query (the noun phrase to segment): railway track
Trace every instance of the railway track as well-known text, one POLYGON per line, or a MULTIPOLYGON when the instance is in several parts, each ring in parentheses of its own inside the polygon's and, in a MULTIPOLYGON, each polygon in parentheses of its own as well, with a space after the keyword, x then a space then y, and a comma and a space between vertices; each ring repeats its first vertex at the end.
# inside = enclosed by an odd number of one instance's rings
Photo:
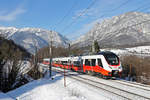
POLYGON ((143 90, 148 91, 150 92, 150 86, 138 83, 128 81, 122 80, 110 80, 114 82, 115 82, 128 86, 138 88, 143 90))
MULTIPOLYGON (((150 92, 150 86, 149 85, 139 84, 141 83, 132 82, 124 80, 111 80, 109 81, 115 82, 128 86, 138 88, 143 90, 148 91, 150 92)), ((97 77, 96 78, 100 79, 101 78, 97 77)), ((94 77, 94 78, 95 78, 96 77, 94 77)))
MULTIPOLYGON (((137 88, 150 92, 150 86, 148 85, 143 84, 135 82, 123 80, 117 79, 113 80, 110 80, 110 81, 122 84, 128 86, 137 88)), ((99 79, 101 77, 96 77, 99 79)))
MULTIPOLYGON (((109 94, 114 95, 112 96, 117 96, 117 98, 124 100, 136 100, 134 99, 141 100, 150 100, 150 96, 148 97, 149 96, 145 96, 132 92, 122 89, 118 88, 119 87, 114 87, 110 85, 100 82, 96 81, 86 78, 79 76, 81 75, 76 75, 67 73, 67 74, 66 76, 74 79, 81 82, 96 88, 106 92, 109 94)), ((63 73, 63 71, 59 71, 59 73, 63 73)))
POLYGON ((135 82, 123 80, 119 80, 119 78, 117 81, 123 82, 135 85, 140 85, 138 86, 146 87, 150 88, 150 85, 143 84, 135 82))
POLYGON ((135 93, 120 89, 121 88, 117 88, 103 83, 98 82, 85 78, 78 76, 77 77, 71 76, 71 78, 73 78, 77 80, 81 81, 87 84, 91 85, 95 87, 97 87, 104 90, 114 94, 118 97, 122 97, 124 99, 129 99, 129 100, 133 99, 136 100, 134 99, 141 100, 150 100, 150 97, 146 97, 135 93))

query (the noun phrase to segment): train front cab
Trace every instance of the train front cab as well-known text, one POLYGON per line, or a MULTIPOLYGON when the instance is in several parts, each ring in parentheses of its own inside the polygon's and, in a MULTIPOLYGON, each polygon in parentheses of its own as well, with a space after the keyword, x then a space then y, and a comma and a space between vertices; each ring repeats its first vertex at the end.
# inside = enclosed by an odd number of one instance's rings
POLYGON ((115 54, 111 52, 106 52, 101 55, 103 55, 105 59, 106 65, 107 66, 109 67, 110 73, 108 73, 112 76, 110 77, 120 77, 121 76, 122 68, 121 63, 118 56, 115 54))
POLYGON ((104 59, 104 62, 103 60, 105 67, 105 69, 111 72, 108 73, 112 76, 110 77, 120 77, 121 76, 122 68, 121 63, 118 56, 115 54, 111 52, 104 52, 100 54, 103 55, 104 59))
POLYGON ((94 55, 96 56, 92 55, 94 56, 88 56, 84 57, 83 64, 83 71, 86 72, 94 74, 97 74, 101 76, 102 77, 119 77, 121 74, 121 72, 118 68, 118 66, 120 66, 120 62, 119 65, 111 66, 107 61, 105 57, 102 55, 94 55))

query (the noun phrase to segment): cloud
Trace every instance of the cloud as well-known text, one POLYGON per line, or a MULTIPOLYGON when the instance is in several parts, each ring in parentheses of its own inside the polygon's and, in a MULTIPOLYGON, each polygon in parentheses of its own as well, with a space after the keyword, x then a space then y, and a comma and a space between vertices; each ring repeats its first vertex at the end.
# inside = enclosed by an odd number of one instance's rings
POLYGON ((4 11, 0 12, 0 21, 12 21, 16 20, 17 16, 26 12, 26 10, 19 6, 20 7, 18 7, 14 10, 10 12, 6 11, 4 11))

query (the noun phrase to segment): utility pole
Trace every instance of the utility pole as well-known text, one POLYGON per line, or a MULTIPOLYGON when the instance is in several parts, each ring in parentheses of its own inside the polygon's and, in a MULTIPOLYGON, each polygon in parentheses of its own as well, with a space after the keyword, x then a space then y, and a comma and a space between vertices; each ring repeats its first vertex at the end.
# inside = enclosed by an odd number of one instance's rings
POLYGON ((66 77, 65 66, 64 69, 64 87, 66 87, 66 77))
MULTIPOLYGON (((64 69, 64 87, 66 87, 66 75, 65 66, 64 69)), ((70 43, 68 43, 68 48, 69 52, 68 50, 68 56, 70 56, 70 43)), ((70 65, 70 60, 68 60, 68 64, 67 62, 68 68, 70 65)))
POLYGON ((52 65, 52 30, 51 33, 50 38, 49 51, 49 59, 50 57, 49 66, 49 75, 51 79, 52 76, 52 71, 51 73, 52 65))
POLYGON ((132 70, 132 64, 130 64, 129 68, 130 66, 130 74, 129 79, 131 82, 131 78, 132 70))
MULTIPOLYGON (((65 66, 64 69, 64 87, 66 87, 66 75, 65 66)), ((68 56, 70 56, 70 43, 68 43, 68 48, 69 52, 68 50, 68 56)), ((70 65, 70 60, 68 60, 68 64, 67 62, 68 68, 70 65)))

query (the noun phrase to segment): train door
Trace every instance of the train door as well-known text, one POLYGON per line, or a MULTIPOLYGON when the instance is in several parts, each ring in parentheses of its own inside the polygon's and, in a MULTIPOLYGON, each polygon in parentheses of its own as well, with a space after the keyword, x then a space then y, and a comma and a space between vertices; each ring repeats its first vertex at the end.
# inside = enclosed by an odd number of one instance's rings
POLYGON ((81 61, 81 72, 85 72, 83 70, 83 58, 81 61))
POLYGON ((96 63, 96 59, 85 59, 85 67, 84 65, 85 69, 85 73, 86 72, 89 74, 94 75, 95 71, 96 63))
POLYGON ((91 59, 91 71, 94 72, 95 72, 96 63, 96 59, 91 59))
POLYGON ((97 61, 97 66, 95 70, 95 72, 102 74, 103 70, 103 66, 101 58, 98 58, 97 61))
POLYGON ((71 69, 71 61, 72 60, 68 59, 68 69, 71 69))
POLYGON ((102 68, 103 68, 102 60, 100 58, 96 60, 98 60, 98 66, 102 68))

